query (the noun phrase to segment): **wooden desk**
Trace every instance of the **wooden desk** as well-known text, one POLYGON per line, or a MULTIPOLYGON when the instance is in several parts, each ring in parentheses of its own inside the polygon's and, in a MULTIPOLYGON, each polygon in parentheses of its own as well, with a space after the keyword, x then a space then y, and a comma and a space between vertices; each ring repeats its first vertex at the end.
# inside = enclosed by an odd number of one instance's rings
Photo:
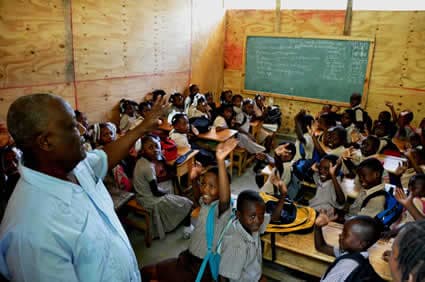
POLYGON ((132 199, 135 195, 135 193, 133 193, 125 191, 119 191, 115 192, 110 192, 111 197, 114 205, 114 209, 117 210, 119 209, 132 199))
POLYGON ((263 122, 259 120, 254 120, 256 121, 251 121, 250 123, 250 127, 251 133, 256 140, 257 138, 257 136, 260 130, 261 130, 262 124, 263 122))
MULTIPOLYGON (((273 255, 271 246, 272 238, 271 234, 267 234, 262 237, 262 241, 264 242, 263 257, 276 263, 320 278, 325 272, 329 265, 333 262, 335 258, 324 254, 317 251, 314 246, 314 232, 306 234, 293 234, 281 235, 277 233, 272 233, 275 237, 275 260, 272 259, 273 255)), ((388 263, 382 259, 383 252, 391 249, 392 241, 386 242, 380 240, 368 250, 370 261, 375 270, 380 276, 386 280, 391 281, 391 274, 388 263)), ((323 228, 325 240, 329 244, 334 246, 338 245, 338 239, 339 235, 342 231, 342 225, 331 222, 329 225, 323 228)))
MULTIPOLYGON (((180 164, 176 165, 176 169, 177 185, 180 186, 176 188, 180 188, 181 182, 181 177, 189 173, 191 170, 195 162, 195 157, 197 153, 198 155, 199 150, 194 150, 189 154, 187 155, 185 160, 180 164)), ((190 149, 186 148, 178 148, 178 157, 182 156, 190 151, 190 149)), ((174 161, 168 161, 167 164, 171 166, 175 165, 176 160, 172 160, 174 161)), ((181 191, 179 192, 183 192, 185 191, 181 191)))
MULTIPOLYGON (((217 132, 214 126, 211 130, 205 133, 202 133, 197 136, 198 138, 206 140, 213 141, 220 143, 224 142, 229 139, 236 135, 237 131, 238 130, 226 129, 217 132)), ((232 175, 233 165, 233 151, 232 151, 229 156, 230 160, 229 171, 230 169, 230 175, 232 175)))

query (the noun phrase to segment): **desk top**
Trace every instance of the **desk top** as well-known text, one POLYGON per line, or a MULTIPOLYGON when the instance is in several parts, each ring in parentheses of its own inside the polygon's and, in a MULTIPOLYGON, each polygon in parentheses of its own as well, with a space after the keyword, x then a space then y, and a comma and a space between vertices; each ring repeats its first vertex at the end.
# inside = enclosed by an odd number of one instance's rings
POLYGON ((237 131, 235 130, 229 129, 225 129, 220 131, 216 131, 213 127, 213 129, 205 133, 202 133, 197 136, 198 138, 208 140, 220 142, 223 142, 236 135, 237 131))
MULTIPOLYGON (((169 161, 167 161, 167 164, 171 166, 174 165, 174 164, 178 157, 179 157, 189 152, 191 150, 188 148, 183 148, 181 147, 177 149, 177 156, 178 156, 175 160, 169 161)), ((187 162, 189 160, 196 155, 199 151, 200 150, 192 150, 192 152, 187 156, 185 161, 184 162, 180 164, 180 166, 187 162)))
MULTIPOLYGON (((306 234, 294 234, 292 233, 285 235, 276 234, 276 247, 286 249, 310 257, 330 263, 334 261, 335 258, 317 251, 314 246, 314 232, 306 234)), ((380 276, 386 280, 391 280, 391 274, 388 263, 382 259, 382 254, 387 250, 391 250, 392 240, 387 242, 380 240, 372 246, 368 251, 370 256, 370 261, 375 270, 380 276)), ((338 241, 339 235, 342 231, 342 225, 337 223, 331 222, 325 227, 323 229, 325 240, 329 245, 336 246, 338 245, 338 241)), ((270 235, 266 235, 261 238, 266 242, 270 243, 270 235)))
POLYGON ((127 192, 128 191, 123 191, 119 190, 121 191, 116 191, 110 192, 111 197, 113 201, 115 211, 116 210, 117 210, 124 205, 134 197, 135 193, 127 192))

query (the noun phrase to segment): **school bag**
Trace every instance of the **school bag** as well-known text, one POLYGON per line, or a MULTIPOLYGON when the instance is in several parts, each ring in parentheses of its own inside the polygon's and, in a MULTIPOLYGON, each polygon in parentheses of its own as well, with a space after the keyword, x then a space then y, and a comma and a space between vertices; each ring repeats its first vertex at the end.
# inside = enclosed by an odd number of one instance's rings
POLYGON ((357 262, 358 266, 353 270, 345 280, 345 282, 381 282, 386 281, 380 277, 375 271, 370 263, 368 258, 365 258, 361 253, 355 252, 357 253, 349 253, 339 256, 341 257, 336 258, 334 262, 329 266, 322 279, 325 279, 327 275, 330 271, 337 263, 343 259, 351 259, 357 262))
POLYGON ((164 137, 166 138, 162 138, 160 142, 162 153, 163 156, 166 161, 172 161, 176 159, 178 155, 177 146, 175 142, 175 141, 168 137, 164 137))
POLYGON ((388 192, 384 190, 380 190, 366 197, 362 203, 361 208, 365 207, 370 200, 375 197, 385 195, 385 203, 384 210, 377 214, 375 217, 378 221, 382 223, 384 229, 387 230, 390 228, 391 224, 395 222, 399 218, 403 211, 403 207, 395 198, 392 193, 393 189, 388 192))
MULTIPOLYGON (((210 206, 208 214, 206 225, 207 254, 204 258, 196 278, 196 282, 200 282, 204 273, 207 264, 209 265, 212 277, 216 281, 218 280, 219 272, 219 268, 221 256, 221 244, 225 233, 233 221, 234 217, 235 217, 233 211, 227 224, 219 236, 215 250, 212 249, 213 244, 214 240, 215 218, 215 211, 217 207, 217 201, 210 206)), ((232 208, 233 205, 232 200, 229 208, 232 208)))
POLYGON ((210 121, 208 118, 204 117, 196 117, 189 119, 190 124, 196 128, 199 132, 200 133, 205 133, 209 131, 210 127, 210 121))
POLYGON ((277 124, 279 128, 281 124, 281 119, 282 113, 279 106, 275 105, 274 106, 268 107, 267 114, 264 120, 264 123, 269 124, 277 124))

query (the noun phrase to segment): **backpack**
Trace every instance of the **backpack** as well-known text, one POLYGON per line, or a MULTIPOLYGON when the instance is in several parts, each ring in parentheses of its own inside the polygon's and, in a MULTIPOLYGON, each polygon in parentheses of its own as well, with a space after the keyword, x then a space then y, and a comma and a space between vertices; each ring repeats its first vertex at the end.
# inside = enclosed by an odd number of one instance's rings
POLYGON ((282 113, 279 107, 280 106, 274 105, 276 106, 268 107, 268 109, 267 114, 264 120, 264 123, 274 124, 278 124, 279 128, 281 124, 281 119, 282 113))
POLYGON ((189 119, 190 124, 194 126, 199 132, 200 133, 205 133, 209 131, 210 127, 210 121, 208 118, 204 117, 196 117, 189 119))
POLYGON ((366 197, 362 203, 361 208, 365 207, 370 200, 375 197, 385 195, 385 203, 384 210, 379 213, 375 216, 375 219, 382 223, 384 229, 387 230, 390 228, 391 224, 395 222, 399 218, 403 211, 403 207, 395 198, 392 194, 393 189, 391 189, 390 192, 384 190, 380 190, 366 197))
POLYGON ((166 138, 162 138, 160 142, 162 154, 163 155, 165 160, 167 161, 171 161, 175 160, 178 156, 177 146, 175 142, 175 141, 168 137, 164 137, 166 138))
POLYGON ((325 279, 327 275, 330 271, 340 260, 347 259, 351 259, 357 262, 358 266, 353 270, 345 280, 345 282, 364 282, 362 281, 371 282, 381 282, 386 281, 380 277, 373 268, 369 261, 369 259, 365 258, 362 254, 357 252, 358 253, 349 253, 339 256, 341 257, 336 258, 334 262, 329 266, 322 279, 325 279))
MULTIPOLYGON (((208 262, 211 272, 212 278, 216 281, 218 280, 219 272, 219 268, 221 256, 221 244, 225 233, 233 221, 234 213, 232 213, 228 222, 221 233, 218 239, 216 249, 212 250, 214 240, 215 218, 215 211, 217 207, 217 201, 210 206, 208 214, 206 225, 206 233, 207 249, 207 253, 204 258, 196 278, 196 282, 200 282, 204 273, 206 267, 208 262)), ((229 208, 232 208, 232 200, 229 208)))

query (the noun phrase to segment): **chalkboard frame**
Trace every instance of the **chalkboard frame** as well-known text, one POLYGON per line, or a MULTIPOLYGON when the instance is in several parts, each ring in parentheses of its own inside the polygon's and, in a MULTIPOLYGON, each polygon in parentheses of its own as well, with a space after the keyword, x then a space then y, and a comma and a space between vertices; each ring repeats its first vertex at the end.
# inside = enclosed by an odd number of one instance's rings
POLYGON ((366 107, 372 66, 375 46, 375 38, 344 36, 311 35, 303 35, 266 33, 247 33, 244 39, 243 50, 242 74, 241 85, 242 93, 251 95, 260 94, 268 97, 281 98, 291 100, 307 102, 319 104, 328 104, 337 106, 348 107, 350 101, 344 102, 305 97, 288 95, 284 93, 277 93, 258 91, 245 89, 246 58, 246 44, 249 37, 277 37, 301 39, 345 40, 346 41, 369 41, 369 50, 367 67, 363 87, 362 101, 361 103, 363 107, 366 107))

